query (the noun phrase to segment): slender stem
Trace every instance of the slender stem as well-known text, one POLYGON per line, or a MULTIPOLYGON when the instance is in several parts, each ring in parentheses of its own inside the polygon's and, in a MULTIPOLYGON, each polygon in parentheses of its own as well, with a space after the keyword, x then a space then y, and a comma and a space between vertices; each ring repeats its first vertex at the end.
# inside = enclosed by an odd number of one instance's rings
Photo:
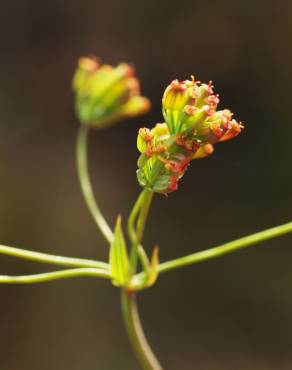
POLYGON ((92 267, 101 269, 105 270, 109 270, 109 266, 107 263, 91 260, 79 258, 66 257, 37 252, 8 246, 0 245, 0 254, 3 254, 16 257, 34 261, 51 264, 58 265, 74 267, 92 267))
POLYGON ((224 244, 213 248, 191 254, 186 256, 162 263, 159 265, 158 270, 160 273, 175 269, 200 262, 227 254, 249 246, 251 246, 267 240, 275 238, 292 232, 292 222, 290 222, 285 224, 278 226, 256 233, 250 235, 224 244))
POLYGON ((107 222, 101 212, 95 199, 92 188, 90 180, 88 168, 87 153, 87 149, 89 132, 89 128, 85 125, 81 125, 78 132, 77 143, 77 167, 80 184, 83 196, 87 206, 95 222, 106 239, 110 244, 113 240, 113 233, 107 222))
POLYGON ((25 284, 45 282, 55 280, 68 278, 85 276, 98 277, 109 279, 110 277, 110 273, 102 269, 92 268, 79 268, 75 269, 70 269, 58 271, 37 274, 29 275, 12 276, 4 275, 0 275, 0 283, 4 283, 11 284, 15 283, 18 284, 25 284))
POLYGON ((126 329, 131 343, 137 357, 141 365, 144 370, 162 370, 162 368, 152 351, 145 337, 140 321, 137 308, 136 301, 136 296, 134 291, 121 290, 121 294, 122 312, 126 329))
POLYGON ((144 189, 143 191, 144 195, 143 200, 140 211, 139 216, 137 223, 136 236, 136 242, 138 246, 141 243, 143 236, 146 223, 153 196, 154 192, 144 189))
POLYGON ((128 233, 131 241, 134 245, 136 242, 137 235, 136 230, 136 220, 138 216, 141 206, 144 196, 144 191, 141 191, 137 199, 128 219, 127 227, 128 229, 128 233))
POLYGON ((154 193, 148 190, 144 189, 140 194, 133 208, 128 220, 128 231, 130 239, 132 244, 131 255, 131 268, 133 273, 137 272, 136 271, 138 256, 138 247, 142 240, 146 222, 153 196, 154 193))

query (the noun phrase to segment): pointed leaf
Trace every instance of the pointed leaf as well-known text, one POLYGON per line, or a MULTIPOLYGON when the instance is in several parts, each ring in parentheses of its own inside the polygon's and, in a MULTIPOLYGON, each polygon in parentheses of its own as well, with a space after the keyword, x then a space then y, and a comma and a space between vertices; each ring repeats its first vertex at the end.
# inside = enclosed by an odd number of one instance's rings
POLYGON ((150 271, 148 279, 147 284, 148 287, 152 285, 156 282, 158 275, 159 256, 159 247, 157 246, 155 246, 152 253, 150 267, 150 271))
POLYGON ((128 284, 130 276, 130 271, 129 260, 125 241, 122 230, 121 223, 121 216, 118 216, 115 228, 114 237, 110 250, 109 262, 113 279, 112 280, 114 285, 119 286, 125 286, 128 284))

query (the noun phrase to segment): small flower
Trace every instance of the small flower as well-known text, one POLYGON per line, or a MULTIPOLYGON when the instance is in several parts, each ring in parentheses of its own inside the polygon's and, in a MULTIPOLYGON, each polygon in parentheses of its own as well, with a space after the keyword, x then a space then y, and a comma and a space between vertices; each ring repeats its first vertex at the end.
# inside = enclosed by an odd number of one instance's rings
POLYGON ((138 134, 137 145, 141 154, 138 160, 137 178, 141 186, 153 191, 164 194, 166 194, 176 190, 179 179, 183 176, 193 156, 193 147, 190 149, 187 145, 183 147, 176 143, 177 135, 170 135, 168 127, 165 123, 159 123, 151 130, 144 128, 140 129, 138 134))
POLYGON ((169 128, 170 133, 173 134, 185 131, 187 128, 191 128, 198 125, 215 111, 219 102, 219 96, 214 94, 212 82, 208 84, 202 84, 192 76, 192 80, 186 80, 181 82, 177 80, 172 81, 165 91, 162 100, 164 118, 169 128))
POLYGON ((98 128, 102 128, 111 124, 124 118, 137 116, 148 111, 150 107, 150 103, 147 98, 140 96, 140 88, 138 79, 134 75, 134 68, 128 64, 122 63, 115 67, 101 63, 97 58, 82 57, 79 61, 78 67, 73 78, 73 89, 75 93, 75 102, 76 110, 79 120, 83 123, 98 128))
POLYGON ((158 193, 167 194, 177 190, 179 181, 183 176, 190 164, 191 160, 206 157, 214 152, 214 144, 228 140, 236 136, 241 132, 243 125, 233 119, 233 115, 228 109, 216 111, 219 101, 219 96, 214 93, 212 83, 202 84, 193 78, 182 82, 175 80, 165 89, 162 101, 164 118, 166 122, 157 124, 153 129, 143 128, 139 130, 137 145, 141 153, 138 162, 137 178, 141 186, 158 193))

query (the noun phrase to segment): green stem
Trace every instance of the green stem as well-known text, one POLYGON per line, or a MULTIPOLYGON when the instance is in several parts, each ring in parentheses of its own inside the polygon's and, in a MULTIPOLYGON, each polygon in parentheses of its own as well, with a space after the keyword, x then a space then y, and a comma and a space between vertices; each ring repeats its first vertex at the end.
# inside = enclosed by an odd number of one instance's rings
POLYGON ((85 125, 81 125, 78 132, 77 143, 77 167, 80 184, 83 196, 87 206, 95 222, 104 236, 107 241, 111 244, 113 240, 113 233, 107 222, 103 216, 99 208, 94 196, 90 180, 88 168, 87 153, 88 140, 89 132, 89 128, 85 125))
POLYGON ((58 271, 37 274, 29 275, 12 276, 0 275, 0 283, 4 283, 11 284, 15 283, 18 284, 25 284, 45 282, 55 280, 76 277, 87 276, 104 278, 109 279, 110 277, 110 273, 102 269, 92 268, 78 268, 76 269, 70 269, 58 271))
POLYGON ((201 262, 210 259, 218 257, 238 250, 243 248, 257 244, 261 242, 281 236, 292 232, 292 222, 290 222, 285 224, 278 226, 244 237, 235 240, 213 248, 191 254, 186 256, 162 263, 159 265, 158 270, 160 273, 179 268, 185 266, 201 262))
POLYGON ((144 195, 144 191, 141 191, 136 201, 128 219, 128 221, 127 225, 129 237, 132 244, 135 244, 136 242, 137 235, 136 230, 136 220, 138 216, 140 210, 144 195))
POLYGON ((141 243, 143 236, 146 223, 149 211, 153 197, 154 192, 144 189, 143 191, 144 195, 142 204, 140 210, 139 216, 137 221, 136 238, 136 244, 138 245, 141 243))
POLYGON ((142 240, 147 219, 150 207, 153 197, 154 192, 144 189, 140 194, 133 208, 128 220, 128 231, 130 239, 132 244, 131 255, 131 268, 133 273, 137 272, 136 271, 138 256, 138 247, 142 240))
POLYGON ((145 337, 140 321, 137 308, 136 301, 136 296, 134 291, 121 290, 121 294, 122 312, 126 329, 132 346, 139 361, 141 365, 144 370, 162 370, 162 368, 152 351, 145 337))
POLYGON ((3 254, 16 257, 34 261, 51 264, 58 265, 74 267, 92 267, 102 269, 108 271, 110 266, 106 263, 92 260, 77 258, 59 256, 43 253, 28 250, 2 245, 0 245, 0 254, 3 254))

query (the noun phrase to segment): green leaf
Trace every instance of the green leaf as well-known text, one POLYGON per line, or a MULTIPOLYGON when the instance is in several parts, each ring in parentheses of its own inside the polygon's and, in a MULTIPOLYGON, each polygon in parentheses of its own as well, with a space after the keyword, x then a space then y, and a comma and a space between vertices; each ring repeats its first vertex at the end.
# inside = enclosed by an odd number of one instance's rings
POLYGON ((158 246, 154 247, 151 258, 150 262, 145 251, 141 245, 139 245, 138 248, 138 253, 139 257, 142 267, 144 273, 143 278, 133 284, 132 288, 136 290, 141 290, 149 287, 153 285, 156 281, 158 276, 159 254, 159 250, 158 246))
POLYGON ((157 246, 155 246, 152 253, 150 265, 150 272, 148 276, 147 287, 152 286, 156 281, 158 277, 158 273, 159 257, 159 247, 157 246))
POLYGON ((110 248, 109 262, 112 276, 112 281, 114 285, 119 286, 127 286, 129 282, 130 278, 130 267, 128 255, 125 241, 122 230, 121 223, 121 216, 119 215, 117 219, 116 225, 115 227, 114 238, 110 248))

